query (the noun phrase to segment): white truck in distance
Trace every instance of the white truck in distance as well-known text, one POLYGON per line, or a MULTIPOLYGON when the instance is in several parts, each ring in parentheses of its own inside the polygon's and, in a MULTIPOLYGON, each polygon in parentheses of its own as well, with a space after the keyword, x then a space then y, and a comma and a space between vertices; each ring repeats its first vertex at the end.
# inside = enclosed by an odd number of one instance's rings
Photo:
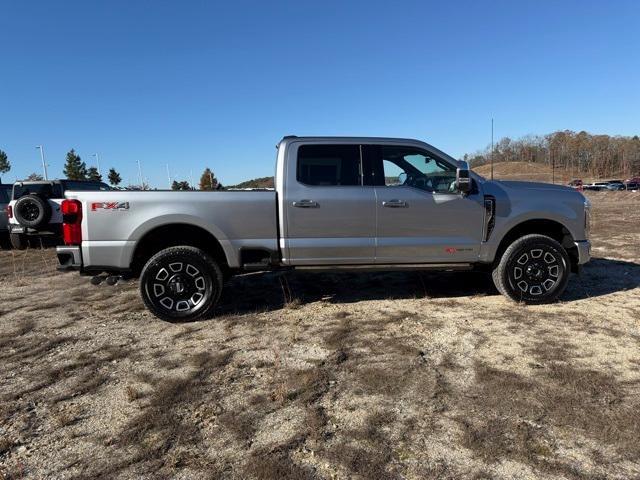
POLYGON ((220 296, 224 279, 240 272, 277 269, 385 269, 484 270, 490 273, 498 290, 512 300, 537 304, 556 300, 563 292, 571 274, 590 259, 589 226, 590 204, 582 194, 570 188, 551 184, 487 180, 469 170, 467 165, 418 140, 384 138, 300 137, 284 137, 278 146, 274 191, 168 192, 116 191, 68 192, 62 205, 64 246, 58 247, 59 269, 75 269, 87 274, 107 273, 140 277, 140 291, 147 308, 159 318, 171 321, 187 321, 210 315, 220 296))

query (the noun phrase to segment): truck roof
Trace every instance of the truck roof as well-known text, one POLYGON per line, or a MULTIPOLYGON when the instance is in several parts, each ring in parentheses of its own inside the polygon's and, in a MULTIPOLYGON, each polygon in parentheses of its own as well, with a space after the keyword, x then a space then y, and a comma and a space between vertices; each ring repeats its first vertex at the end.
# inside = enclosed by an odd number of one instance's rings
POLYGON ((387 137, 359 136, 305 136, 287 135, 289 136, 284 136, 282 140, 311 141, 330 141, 334 140, 351 142, 355 143, 360 142, 411 142, 426 143, 419 140, 407 138, 387 137))
POLYGON ((300 136, 291 135, 283 137, 279 145, 283 144, 285 145, 296 142, 319 142, 321 143, 330 142, 364 144, 394 144, 411 145, 425 149, 440 157, 456 163, 458 161, 444 152, 429 144, 419 140, 407 138, 381 137, 351 136, 300 136))

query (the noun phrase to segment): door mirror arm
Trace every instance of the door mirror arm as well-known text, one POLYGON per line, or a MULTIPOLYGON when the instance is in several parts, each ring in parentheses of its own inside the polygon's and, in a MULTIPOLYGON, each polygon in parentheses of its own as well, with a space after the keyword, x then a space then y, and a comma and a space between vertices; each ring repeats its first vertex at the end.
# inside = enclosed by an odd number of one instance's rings
POLYGON ((467 162, 463 161, 458 161, 458 167, 456 171, 456 178, 455 185, 458 192, 464 195, 468 195, 471 191, 472 187, 472 181, 469 166, 467 162))

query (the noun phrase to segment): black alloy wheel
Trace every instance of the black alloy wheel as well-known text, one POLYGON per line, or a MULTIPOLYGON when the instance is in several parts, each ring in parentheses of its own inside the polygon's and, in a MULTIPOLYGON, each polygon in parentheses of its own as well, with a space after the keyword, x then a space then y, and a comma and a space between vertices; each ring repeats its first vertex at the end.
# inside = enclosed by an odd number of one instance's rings
POLYGON ((150 259, 143 269, 140 281, 140 287, 143 300, 145 304, 153 314, 164 320, 171 321, 192 321, 205 316, 213 309, 219 298, 222 289, 223 277, 220 269, 216 262, 206 253, 198 248, 187 246, 179 246, 165 249, 159 252, 150 259))
POLYGON ((547 303, 555 300, 562 294, 566 287, 570 272, 570 259, 562 245, 552 238, 542 235, 532 234, 520 238, 507 248, 493 272, 493 279, 497 289, 504 295, 513 300, 533 304, 547 303))

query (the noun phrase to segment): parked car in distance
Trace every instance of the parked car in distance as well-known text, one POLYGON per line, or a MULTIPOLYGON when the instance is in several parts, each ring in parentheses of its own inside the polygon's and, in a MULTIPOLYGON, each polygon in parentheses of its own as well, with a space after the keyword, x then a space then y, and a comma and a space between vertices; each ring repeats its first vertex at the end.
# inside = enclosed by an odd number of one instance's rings
POLYGON ((12 184, 0 184, 0 244, 4 245, 4 244, 8 243, 8 214, 7 209, 10 199, 12 184))
POLYGON ((625 185, 626 190, 639 190, 640 188, 640 182, 626 182, 625 185))
POLYGON ((589 227, 590 203, 580 192, 558 185, 513 181, 490 181, 470 171, 467 162, 458 161, 426 143, 407 139, 354 137, 284 137, 278 145, 274 191, 151 191, 67 192, 63 204, 65 245, 56 248, 61 270, 74 269, 86 274, 100 274, 140 276, 140 293, 148 309, 157 317, 170 321, 194 320, 210 314, 218 301, 225 279, 240 272, 283 269, 334 270, 378 269, 477 270, 490 272, 496 288, 509 299, 535 304, 554 301, 564 290, 571 274, 590 259, 589 227))
POLYGON ((623 182, 619 181, 615 180, 617 181, 611 181, 607 183, 606 188, 607 189, 611 191, 620 191, 625 190, 625 186, 623 182))
POLYGON ((579 189, 583 187, 583 181, 580 179, 573 179, 575 180, 571 180, 567 185, 568 186, 577 189, 579 189))
POLYGON ((585 190, 595 191, 599 191, 606 190, 607 188, 608 182, 592 182, 594 183, 584 185, 583 188, 585 190))
POLYGON ((68 180, 52 180, 50 181, 29 181, 17 182, 13 184, 10 200, 7 210, 9 225, 9 236, 12 247, 18 249, 25 249, 30 237, 43 236, 55 236, 61 239, 63 218, 60 205, 64 199, 65 192, 70 190, 77 191, 106 191, 111 189, 104 182, 68 180))

